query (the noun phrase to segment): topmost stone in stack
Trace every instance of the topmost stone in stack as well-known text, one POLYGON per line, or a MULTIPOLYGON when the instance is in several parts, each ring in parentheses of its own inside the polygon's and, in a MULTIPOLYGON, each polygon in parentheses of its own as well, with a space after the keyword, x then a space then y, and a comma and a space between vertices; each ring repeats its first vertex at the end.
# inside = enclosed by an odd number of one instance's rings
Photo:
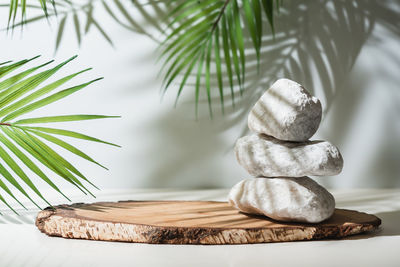
POLYGON ((320 101, 315 97, 311 96, 301 85, 288 79, 280 79, 274 83, 270 89, 266 91, 255 105, 251 111, 248 118, 248 125, 250 130, 257 133, 269 135, 281 140, 302 142, 308 140, 317 130, 321 121, 322 109, 320 101))

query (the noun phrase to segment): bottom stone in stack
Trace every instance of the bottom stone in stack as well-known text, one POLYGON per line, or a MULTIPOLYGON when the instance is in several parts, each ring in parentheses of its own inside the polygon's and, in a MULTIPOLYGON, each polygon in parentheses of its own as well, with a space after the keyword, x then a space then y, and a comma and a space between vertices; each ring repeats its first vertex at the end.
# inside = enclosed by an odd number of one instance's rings
POLYGON ((276 220, 285 221, 316 223, 323 221, 332 216, 335 206, 335 199, 327 190, 309 177, 283 177, 279 178, 251 178, 243 180, 234 186, 229 193, 229 202, 236 208, 245 213, 264 215, 276 220))

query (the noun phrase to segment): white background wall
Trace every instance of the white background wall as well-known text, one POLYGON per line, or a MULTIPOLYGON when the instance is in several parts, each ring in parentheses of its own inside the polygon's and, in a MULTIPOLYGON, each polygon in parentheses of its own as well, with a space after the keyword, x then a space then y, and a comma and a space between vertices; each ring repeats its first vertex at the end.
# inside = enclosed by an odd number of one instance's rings
MULTIPOLYGON (((235 140, 242 135, 245 128, 245 114, 262 91, 276 79, 283 76, 282 72, 270 74, 271 62, 269 58, 276 52, 267 50, 280 45, 280 39, 268 46, 261 73, 254 78, 256 90, 251 86, 234 110, 227 101, 227 113, 224 117, 216 105, 213 119, 209 120, 206 102, 200 105, 201 113, 197 122, 194 115, 193 92, 189 87, 177 107, 173 107, 176 91, 172 88, 161 103, 160 96, 161 79, 157 76, 160 65, 155 62, 157 44, 146 36, 127 31, 118 25, 101 9, 97 15, 115 44, 113 48, 93 29, 83 39, 83 43, 78 47, 73 26, 68 22, 58 52, 54 54, 55 38, 57 31, 56 23, 37 22, 26 27, 22 35, 18 29, 12 34, 0 33, 0 61, 28 58, 37 55, 42 55, 41 63, 54 58, 58 63, 78 53, 78 58, 61 71, 60 76, 88 67, 93 67, 92 71, 76 79, 76 83, 102 76, 106 78, 71 97, 37 112, 43 115, 77 113, 87 113, 121 115, 121 119, 105 120, 70 124, 75 129, 120 144, 121 149, 84 142, 76 142, 83 150, 108 167, 108 171, 68 156, 97 185, 102 188, 170 187, 201 188, 229 187, 240 180, 249 176, 235 161, 232 149, 235 140)), ((360 9, 367 8, 362 4, 369 1, 357 1, 358 7, 346 9, 349 18, 335 26, 318 7, 318 1, 304 5, 288 6, 276 22, 278 29, 295 29, 297 34, 295 41, 305 40, 306 55, 312 59, 320 53, 325 60, 332 58, 338 61, 336 67, 329 68, 330 78, 324 80, 318 71, 318 64, 308 66, 313 76, 312 81, 306 82, 306 87, 314 86, 313 90, 327 108, 319 131, 314 137, 331 141, 339 147, 346 162, 342 174, 333 178, 318 178, 319 182, 330 187, 400 187, 400 41, 398 31, 400 18, 387 14, 382 9, 368 10, 367 21, 351 23, 351 18, 358 18, 360 9), (337 46, 337 50, 327 51, 306 49, 318 38, 320 29, 325 29, 329 42, 337 46), (353 68, 343 68, 340 59, 356 58, 353 68), (372 32, 368 34, 356 28, 363 24, 372 25, 372 32), (327 81, 331 81, 332 95, 326 94, 327 81), (356 50, 350 53, 353 47, 360 47, 360 53, 356 50), (345 21, 350 25, 347 31, 345 21)), ((0 9, 0 24, 6 25, 7 9, 0 9)), ((300 81, 304 80, 293 70, 285 76, 300 81)), ((392 11, 399 12, 398 4, 391 3, 392 11)), ((58 181, 65 189, 70 186, 58 181)))

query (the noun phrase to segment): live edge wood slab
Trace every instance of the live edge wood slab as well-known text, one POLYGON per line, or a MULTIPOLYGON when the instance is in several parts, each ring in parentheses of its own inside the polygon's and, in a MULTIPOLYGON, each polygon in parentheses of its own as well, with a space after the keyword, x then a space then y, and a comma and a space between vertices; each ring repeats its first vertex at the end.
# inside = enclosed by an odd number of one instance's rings
POLYGON ((55 209, 48 208, 38 213, 35 225, 46 235, 68 238, 162 244, 243 244, 277 242, 304 240, 313 240, 329 238, 336 239, 376 229, 381 224, 381 220, 375 216, 351 210, 336 209, 333 216, 326 221, 318 224, 283 223, 261 216, 254 216, 241 213, 225 202, 201 201, 123 201, 119 202, 102 202, 90 204, 77 203, 77 204, 56 206, 55 209))

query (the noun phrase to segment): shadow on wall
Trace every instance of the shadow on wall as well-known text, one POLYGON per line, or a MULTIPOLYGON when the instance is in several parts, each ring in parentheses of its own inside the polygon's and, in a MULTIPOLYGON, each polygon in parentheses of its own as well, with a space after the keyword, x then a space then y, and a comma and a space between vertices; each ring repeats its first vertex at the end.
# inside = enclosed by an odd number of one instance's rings
MULTIPOLYGON (((178 108, 163 114, 154 121, 149 130, 161 134, 147 151, 145 157, 152 158, 154 169, 145 179, 145 186, 161 186, 188 185, 196 187, 206 187, 227 186, 220 180, 220 175, 224 175, 223 167, 220 163, 226 155, 227 150, 232 153, 231 149, 235 139, 248 132, 246 120, 249 110, 265 90, 278 78, 287 77, 302 84, 322 101, 325 115, 329 110, 339 93, 351 86, 351 93, 347 94, 343 107, 335 117, 334 121, 336 132, 330 133, 331 141, 340 147, 352 122, 354 113, 361 100, 362 89, 364 85, 362 81, 350 83, 348 76, 360 52, 377 24, 400 37, 399 3, 394 1, 286 1, 276 21, 276 34, 274 39, 271 35, 269 29, 265 29, 259 71, 257 65, 256 57, 252 49, 251 40, 247 44, 248 63, 246 67, 246 81, 244 94, 240 97, 239 90, 235 90, 235 108, 228 107, 230 95, 228 85, 228 80, 224 80, 225 88, 225 115, 215 111, 221 109, 218 95, 214 94, 212 99, 214 114, 214 119, 210 122, 207 110, 207 99, 204 91, 200 103, 202 107, 198 122, 194 122, 194 117, 188 118, 187 114, 194 114, 194 104, 192 94, 188 94, 193 88, 186 88, 186 94, 178 108), (230 140, 224 136, 229 129, 239 129, 243 129, 241 135, 236 131, 230 140), (186 181, 190 175, 190 181, 186 181)), ((236 180, 244 177, 235 177, 236 180)))
MULTIPOLYGON (((274 39, 269 32, 264 32, 263 43, 263 49, 261 54, 260 71, 257 70, 256 57, 254 53, 248 56, 250 62, 246 70, 247 83, 245 88, 249 92, 242 98, 238 98, 237 110, 245 110, 241 113, 246 116, 248 111, 266 89, 278 78, 286 77, 299 82, 322 100, 325 115, 338 94, 345 89, 348 76, 361 50, 370 36, 374 27, 378 23, 400 37, 400 23, 398 19, 400 12, 394 10, 400 8, 399 3, 393 3, 389 1, 291 1, 286 3, 276 21, 276 35, 274 39)), ((250 40, 247 48, 251 48, 250 40)), ((353 109, 358 105, 354 102, 353 109)))

